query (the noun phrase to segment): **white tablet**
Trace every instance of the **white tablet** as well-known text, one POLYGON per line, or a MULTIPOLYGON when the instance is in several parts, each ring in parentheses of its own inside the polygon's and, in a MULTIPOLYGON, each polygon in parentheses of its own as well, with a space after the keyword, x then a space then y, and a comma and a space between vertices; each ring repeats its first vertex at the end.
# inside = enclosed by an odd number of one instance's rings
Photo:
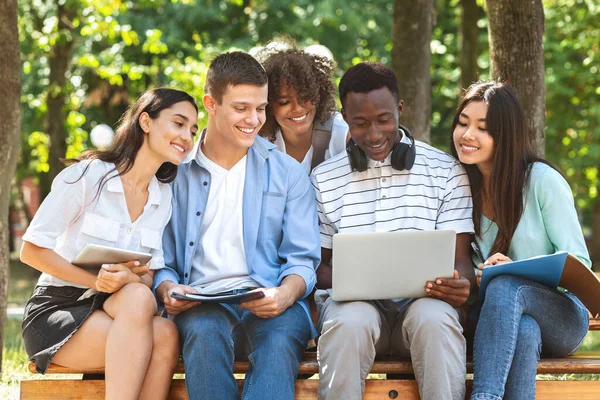
POLYGON ((100 268, 102 264, 117 264, 135 260, 139 261, 141 265, 148 263, 152 258, 151 254, 147 253, 121 249, 95 244, 90 244, 88 243, 71 262, 72 264, 83 268, 90 269, 100 268))

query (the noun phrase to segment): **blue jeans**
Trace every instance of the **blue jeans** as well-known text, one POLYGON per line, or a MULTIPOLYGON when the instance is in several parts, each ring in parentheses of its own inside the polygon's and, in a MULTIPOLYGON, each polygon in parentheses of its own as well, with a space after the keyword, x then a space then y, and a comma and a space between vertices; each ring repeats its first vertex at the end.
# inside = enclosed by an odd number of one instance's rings
POLYGON ((546 356, 561 357, 572 353, 578 349, 587 333, 589 321, 588 311, 572 293, 563 293, 544 285, 518 277, 503 274, 493 279, 487 288, 476 330, 473 350, 474 360, 474 380, 471 400, 496 399, 535 399, 535 383, 537 364, 541 354, 546 356))
POLYGON ((242 399, 293 399, 295 381, 300 364, 310 336, 310 325, 305 310, 297 302, 278 317, 266 319, 260 318, 236 305, 201 304, 182 313, 174 319, 179 330, 186 376, 186 388, 190 399, 230 400, 240 398, 233 370, 235 356, 249 360, 249 366, 242 395, 242 399))

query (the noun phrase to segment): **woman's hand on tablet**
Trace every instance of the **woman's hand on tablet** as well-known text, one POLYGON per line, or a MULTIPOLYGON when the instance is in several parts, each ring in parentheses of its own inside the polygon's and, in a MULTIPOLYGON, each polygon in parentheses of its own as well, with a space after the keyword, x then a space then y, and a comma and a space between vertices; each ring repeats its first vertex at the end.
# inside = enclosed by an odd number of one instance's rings
POLYGON ((136 260, 132 260, 132 261, 125 263, 120 264, 123 265, 130 269, 134 274, 140 276, 140 277, 148 273, 149 273, 149 267, 150 263, 149 262, 145 264, 140 265, 140 262, 136 260))
POLYGON ((494 265, 510 262, 512 262, 512 260, 507 256, 501 253, 495 253, 495 254, 489 257, 484 263, 485 266, 494 265))
POLYGON ((489 266, 494 265, 510 262, 513 261, 507 256, 506 256, 501 253, 496 253, 490 257, 483 263, 478 264, 477 269, 478 269, 476 277, 477 281, 477 285, 480 286, 483 269, 489 266))
POLYGON ((477 286, 480 286, 481 282, 481 279, 483 270, 487 265, 481 263, 477 265, 477 269, 478 269, 476 277, 477 286))
POLYGON ((109 293, 113 293, 117 291, 125 285, 129 283, 140 282, 140 277, 132 272, 130 268, 123 264, 104 264, 98 274, 96 281, 96 289, 99 291, 109 293))

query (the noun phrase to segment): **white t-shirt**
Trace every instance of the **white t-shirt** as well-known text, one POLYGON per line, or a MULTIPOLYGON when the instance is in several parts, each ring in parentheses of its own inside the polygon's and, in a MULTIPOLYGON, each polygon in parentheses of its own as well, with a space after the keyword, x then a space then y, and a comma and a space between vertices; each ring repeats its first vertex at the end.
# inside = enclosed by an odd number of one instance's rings
MULTIPOLYGON (((321 234, 321 247, 332 249, 332 236, 336 233, 388 232, 402 230, 430 230, 451 229, 458 233, 474 233, 472 218, 472 202, 468 178, 465 170, 453 157, 422 142, 415 141, 416 151, 415 161, 411 170, 397 171, 390 165, 390 156, 381 161, 368 160, 368 169, 363 172, 351 171, 347 154, 341 154, 324 162, 313 170, 311 178, 316 194, 321 234)), ((409 143, 405 135, 402 140, 409 143)))
MULTIPOLYGON (((348 132, 348 126, 339 112, 337 112, 332 115, 333 121, 331 136, 328 148, 325 152, 325 160, 326 160, 344 151, 346 147, 346 140, 348 132)), ((309 173, 310 175, 313 152, 313 147, 311 146, 301 163, 308 175, 309 173)), ((285 153, 286 153, 286 146, 280 129, 278 129, 275 134, 275 144, 277 149, 285 153)))
MULTIPOLYGON (((97 244, 137 251, 152 253, 151 269, 164 267, 162 247, 162 233, 171 215, 171 190, 168 184, 160 183, 154 176, 148 186, 149 195, 143 213, 132 223, 128 210, 121 179, 114 171, 109 176, 116 176, 107 180, 97 196, 98 184, 103 175, 115 168, 114 164, 97 160, 79 162, 61 171, 53 181, 51 191, 36 213, 24 236, 23 240, 44 248, 52 249, 70 263, 87 243, 97 244), (87 166, 87 172, 79 179, 87 166)), ((38 281, 38 285, 86 287, 56 278, 43 272, 38 281)))
POLYGON ((245 156, 228 171, 209 159, 203 154, 201 146, 198 146, 198 155, 200 164, 209 171, 211 178, 208 200, 200 229, 204 231, 200 245, 194 257, 189 285, 205 293, 216 293, 236 289, 260 287, 260 285, 250 278, 244 249, 243 230, 243 196, 246 170, 247 156, 245 156))

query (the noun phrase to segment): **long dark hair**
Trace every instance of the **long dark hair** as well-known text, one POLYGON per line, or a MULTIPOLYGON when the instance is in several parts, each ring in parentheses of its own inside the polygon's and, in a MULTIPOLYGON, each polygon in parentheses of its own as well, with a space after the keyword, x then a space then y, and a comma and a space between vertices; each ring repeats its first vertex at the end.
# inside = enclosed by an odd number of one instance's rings
MULTIPOLYGON (((534 162, 542 162, 556 169, 551 164, 535 155, 531 138, 527 137, 524 121, 524 112, 516 93, 508 84, 497 82, 476 82, 468 88, 461 100, 453 120, 451 133, 453 133, 459 121, 460 114, 469 103, 482 101, 487 104, 486 127, 494 142, 493 158, 489 185, 494 196, 486 192, 481 172, 476 165, 463 164, 469 177, 473 200, 473 218, 476 235, 480 236, 480 225, 484 199, 487 200, 493 213, 492 217, 498 228, 498 233, 490 251, 490 255, 499 252, 507 254, 513 236, 522 215, 524 207, 523 193, 529 182, 531 167, 534 162)), ((452 140, 451 145, 452 154, 458 159, 457 151, 452 140)))
MULTIPOLYGON (((85 160, 97 160, 113 163, 116 167, 104 175, 98 184, 97 196, 108 179, 127 173, 133 167, 136 156, 144 141, 144 133, 139 122, 140 115, 145 112, 153 119, 157 118, 162 110, 169 108, 177 103, 186 101, 192 104, 198 112, 198 107, 193 97, 185 92, 168 88, 156 88, 144 92, 128 110, 120 118, 113 142, 109 148, 105 150, 96 149, 84 151, 75 159, 63 160, 68 165, 85 160), (109 175, 115 171, 119 172, 106 179, 109 175)), ((155 175, 160 182, 168 183, 174 180, 177 174, 177 166, 169 162, 165 162, 160 166, 155 175)), ((88 164, 77 181, 83 177, 88 169, 88 164)))

